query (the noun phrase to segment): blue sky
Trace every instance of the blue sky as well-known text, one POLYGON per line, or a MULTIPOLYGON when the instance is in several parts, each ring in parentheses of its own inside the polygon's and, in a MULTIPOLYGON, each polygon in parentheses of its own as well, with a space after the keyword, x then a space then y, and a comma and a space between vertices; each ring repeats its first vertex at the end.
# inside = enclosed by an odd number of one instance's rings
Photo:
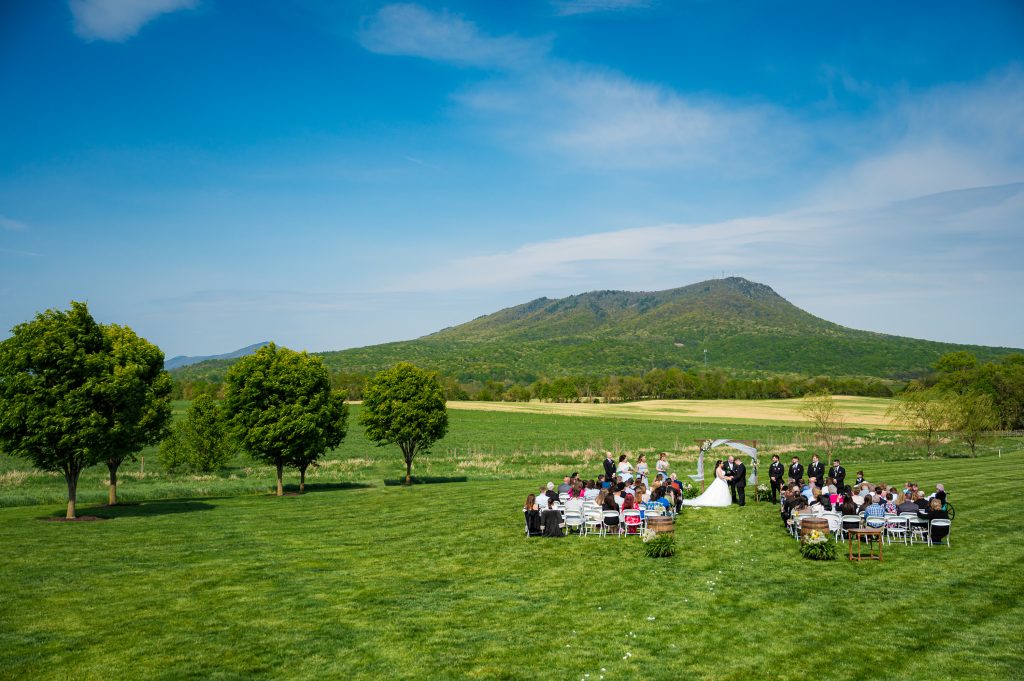
POLYGON ((263 339, 314 351, 411 338, 543 295, 553 297, 597 289, 655 290, 733 274, 765 283, 804 309, 847 326, 938 340, 1024 347, 1019 301, 1024 285, 1024 9, 1019 2, 683 2, 620 0, 395 4, 369 2, 181 0, 14 1, 0 6, 0 327, 5 331, 41 310, 85 299, 100 320, 128 324, 172 355, 222 353, 263 339))

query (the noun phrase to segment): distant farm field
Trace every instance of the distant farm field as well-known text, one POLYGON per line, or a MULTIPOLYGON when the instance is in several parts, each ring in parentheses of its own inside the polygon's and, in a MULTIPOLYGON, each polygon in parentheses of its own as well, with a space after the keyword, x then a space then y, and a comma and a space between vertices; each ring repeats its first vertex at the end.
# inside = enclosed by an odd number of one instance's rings
MULTIPOLYGON (((530 402, 477 402, 461 401, 448 403, 451 409, 465 410, 568 415, 631 419, 641 419, 684 422, 719 422, 723 423, 780 422, 795 424, 806 424, 807 420, 800 411, 807 401, 802 398, 780 400, 658 400, 609 404, 530 402)), ((849 426, 888 427, 895 426, 886 413, 893 400, 882 398, 839 396, 835 399, 849 426)))

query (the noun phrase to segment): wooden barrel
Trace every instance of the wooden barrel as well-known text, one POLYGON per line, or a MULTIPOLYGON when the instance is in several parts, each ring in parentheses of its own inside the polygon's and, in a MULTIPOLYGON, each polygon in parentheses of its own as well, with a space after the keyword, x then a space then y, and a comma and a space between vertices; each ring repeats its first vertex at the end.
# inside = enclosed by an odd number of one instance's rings
POLYGON ((829 532, 829 527, 827 519, 816 517, 804 517, 801 522, 800 535, 801 539, 806 536, 810 535, 813 530, 818 530, 827 536, 829 532))
POLYGON ((664 516, 649 516, 647 519, 647 527, 651 529, 656 533, 669 533, 674 532, 674 520, 672 517, 664 516))

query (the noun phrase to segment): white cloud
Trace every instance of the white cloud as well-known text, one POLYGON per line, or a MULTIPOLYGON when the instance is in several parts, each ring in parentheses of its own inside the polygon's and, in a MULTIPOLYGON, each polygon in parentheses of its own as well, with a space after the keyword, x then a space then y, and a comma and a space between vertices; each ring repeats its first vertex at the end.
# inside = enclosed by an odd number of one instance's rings
POLYGON ((553 3, 557 14, 564 16, 592 13, 617 11, 646 8, 651 5, 650 0, 557 0, 553 3))
POLYGON ((163 14, 195 7, 198 0, 70 0, 70 8, 74 18, 74 28, 77 35, 86 40, 123 41, 135 35, 143 25, 163 14))
POLYGON ((481 32, 474 23, 446 11, 436 13, 415 4, 395 4, 383 7, 367 21, 359 35, 360 43, 370 51, 388 55, 417 57, 460 65, 487 68, 512 69, 539 58, 547 49, 545 41, 524 39, 516 36, 489 36, 481 32))
POLYGON ((781 162, 790 160, 792 151, 801 148, 799 130, 783 112, 768 106, 750 106, 730 103, 708 97, 686 96, 655 84, 639 82, 614 72, 550 62, 544 71, 480 85, 455 97, 469 109, 487 120, 510 145, 549 154, 554 152, 573 162, 589 166, 632 169, 645 168, 728 168, 740 173, 768 173, 781 162))
POLYGON ((2 215, 0 215, 0 228, 9 231, 24 231, 28 228, 24 223, 2 215))

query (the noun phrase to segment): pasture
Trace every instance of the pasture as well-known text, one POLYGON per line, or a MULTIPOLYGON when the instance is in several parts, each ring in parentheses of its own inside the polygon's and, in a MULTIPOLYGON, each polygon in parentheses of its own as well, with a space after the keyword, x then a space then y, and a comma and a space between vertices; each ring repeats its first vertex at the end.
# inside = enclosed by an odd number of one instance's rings
POLYGON ((297 497, 252 496, 154 501, 94 512, 110 520, 74 524, 41 522, 53 509, 34 507, 3 509, 0 533, 6 559, 0 565, 0 662, 8 678, 92 678, 209 679, 290 678, 408 679, 641 678, 745 679, 778 677, 793 669, 834 679, 1020 679, 1024 587, 1017 498, 1024 460, 1019 452, 996 459, 879 463, 874 472, 888 480, 916 479, 926 486, 943 481, 958 506, 952 547, 887 546, 883 563, 813 563, 802 559, 768 503, 722 509, 685 509, 678 523, 682 552, 671 560, 641 558, 636 539, 580 537, 552 540, 522 538, 521 502, 530 485, 506 481, 321 490, 297 497))
MULTIPOLYGON (((599 417, 623 419, 654 419, 665 421, 689 423, 752 424, 770 425, 775 424, 805 425, 808 421, 800 411, 807 402, 804 398, 757 400, 723 399, 719 400, 655 400, 609 404, 532 402, 449 402, 451 409, 599 417)), ((881 398, 844 396, 836 396, 834 399, 847 424, 852 427, 895 427, 886 412, 893 400, 881 398)))
MULTIPOLYGON (((62 514, 63 481, 4 458, 0 487, 0 539, 6 559, 0 564, 0 662, 7 678, 187 678, 516 679, 546 677, 584 680, 653 678, 744 679, 815 673, 833 679, 1021 679, 1020 639, 1024 636, 1024 548, 1016 521, 1024 457, 1018 440, 987 442, 983 457, 925 460, 906 435, 889 429, 852 428, 842 456, 849 471, 864 468, 872 480, 915 480, 927 489, 944 482, 957 508, 951 547, 886 546, 884 563, 815 563, 802 559, 769 503, 722 509, 686 509, 678 522, 681 551, 673 559, 643 559, 636 538, 523 538, 521 505, 527 492, 574 469, 597 472, 603 451, 670 450, 675 471, 691 473, 697 438, 717 436, 762 440, 765 453, 813 450, 807 428, 789 423, 754 424, 452 409, 450 435, 414 466, 416 475, 465 476, 469 482, 388 488, 380 482, 402 472, 398 451, 374 447, 363 438, 354 404, 349 438, 310 476, 307 495, 271 498, 272 472, 241 458, 223 474, 174 477, 160 470, 151 449, 144 474, 122 476, 121 507, 98 506, 105 498, 105 470, 91 469, 81 489, 80 513, 105 517, 104 522, 60 523, 40 519, 62 514)), ((944 455, 957 456, 958 444, 946 443, 944 455)))

